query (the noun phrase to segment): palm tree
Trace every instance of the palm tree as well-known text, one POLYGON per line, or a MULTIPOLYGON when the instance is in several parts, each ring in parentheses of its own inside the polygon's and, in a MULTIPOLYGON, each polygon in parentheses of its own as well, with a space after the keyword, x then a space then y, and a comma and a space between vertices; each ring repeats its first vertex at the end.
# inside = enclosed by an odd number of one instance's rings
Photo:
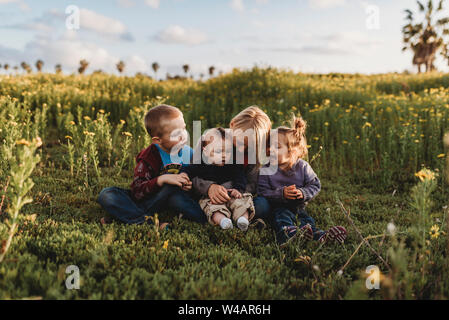
POLYGON ((40 60, 37 60, 35 65, 39 73, 40 71, 41 73, 42 68, 44 64, 44 62, 43 61, 39 59, 40 60))
POLYGON ((155 61, 152 65, 152 68, 155 74, 156 80, 157 78, 157 73, 160 67, 160 65, 156 62, 155 61))
POLYGON ((439 51, 444 58, 449 60, 449 51, 443 37, 449 34, 449 30, 447 26, 449 22, 449 17, 437 18, 438 14, 442 13, 444 0, 440 0, 435 10, 433 0, 428 0, 426 7, 419 1, 417 1, 419 12, 424 14, 424 21, 415 24, 414 14, 410 9, 405 10, 407 23, 402 29, 404 46, 403 51, 409 49, 413 51, 413 64, 418 67, 418 73, 421 73, 421 65, 425 64, 426 72, 435 70, 435 65, 436 55, 439 51))
POLYGON ((62 68, 61 64, 56 64, 55 67, 55 71, 58 75, 59 74, 62 72, 62 68))
POLYGON ((32 70, 30 66, 25 62, 21 62, 21 65, 22 69, 28 73, 31 73, 32 70))
POLYGON ((210 66, 209 69, 209 75, 212 77, 214 73, 215 69, 215 67, 214 66, 210 66))
POLYGON ((120 62, 116 64, 117 69, 121 75, 122 72, 123 74, 123 72, 125 68, 125 63, 122 61, 118 61, 120 62))
POLYGON ((89 62, 87 60, 83 59, 80 62, 80 66, 78 70, 78 71, 80 74, 84 74, 84 73, 87 68, 89 64, 89 62))
POLYGON ((189 69, 190 69, 188 64, 186 64, 182 66, 183 69, 185 74, 187 75, 188 71, 189 73, 189 69))

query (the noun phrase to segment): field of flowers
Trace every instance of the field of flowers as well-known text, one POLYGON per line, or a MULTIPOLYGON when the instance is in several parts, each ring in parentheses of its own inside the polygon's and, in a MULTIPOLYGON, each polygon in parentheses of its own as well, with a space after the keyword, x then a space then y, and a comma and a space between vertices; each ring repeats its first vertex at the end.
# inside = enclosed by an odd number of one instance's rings
POLYGON ((423 75, 314 75, 255 68, 248 71, 237 71, 205 81, 182 80, 156 81, 144 76, 122 77, 101 74, 73 76, 42 74, 0 77, 0 298, 89 299, 343 299, 361 298, 384 299, 449 299, 449 247, 446 172, 446 153, 443 138, 449 126, 449 75, 436 73, 423 75), (345 225, 350 233, 344 246, 333 244, 323 246, 298 240, 286 249, 278 250, 272 229, 222 232, 211 226, 200 226, 177 218, 174 213, 160 213, 159 220, 173 222, 170 231, 159 233, 155 226, 100 225, 99 220, 105 214, 95 200, 102 188, 114 185, 127 188, 131 181, 135 155, 151 142, 143 126, 143 116, 149 108, 162 102, 172 104, 183 110, 189 131, 194 120, 201 120, 203 129, 227 125, 232 117, 247 106, 258 105, 271 117, 274 126, 280 125, 294 113, 302 115, 308 122, 309 160, 322 181, 323 190, 308 208, 322 229, 334 224, 345 225), (80 290, 67 290, 65 283, 69 264, 78 266, 81 274, 80 290), (367 290, 366 285, 366 267, 376 265, 380 270, 380 289, 367 290))

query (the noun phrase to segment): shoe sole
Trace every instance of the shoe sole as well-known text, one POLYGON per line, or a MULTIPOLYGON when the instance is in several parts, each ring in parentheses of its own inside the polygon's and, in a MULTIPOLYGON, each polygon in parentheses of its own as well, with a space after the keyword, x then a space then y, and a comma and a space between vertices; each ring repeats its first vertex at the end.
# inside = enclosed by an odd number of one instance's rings
POLYGON ((330 228, 325 236, 326 238, 322 241, 325 242, 326 242, 330 240, 332 241, 336 241, 341 244, 343 244, 347 236, 347 232, 345 228, 341 226, 336 226, 330 228))

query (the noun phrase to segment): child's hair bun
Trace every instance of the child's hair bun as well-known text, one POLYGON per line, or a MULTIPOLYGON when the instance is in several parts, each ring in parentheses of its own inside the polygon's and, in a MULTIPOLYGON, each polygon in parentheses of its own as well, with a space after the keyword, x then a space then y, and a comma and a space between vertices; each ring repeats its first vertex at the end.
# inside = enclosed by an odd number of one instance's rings
POLYGON ((299 137, 297 138, 304 136, 307 127, 307 123, 306 122, 301 116, 297 117, 295 116, 293 119, 293 128, 296 132, 296 135, 299 137))

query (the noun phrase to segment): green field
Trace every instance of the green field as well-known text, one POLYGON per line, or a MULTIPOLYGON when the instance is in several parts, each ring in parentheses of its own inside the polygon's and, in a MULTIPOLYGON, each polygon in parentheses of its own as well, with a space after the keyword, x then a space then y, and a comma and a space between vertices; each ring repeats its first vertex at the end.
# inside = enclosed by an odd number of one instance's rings
POLYGON ((0 77, 0 190, 6 190, 0 221, 1 254, 5 249, 11 225, 17 221, 18 228, 0 266, 0 298, 91 299, 447 299, 449 295, 449 249, 446 171, 446 154, 442 139, 449 126, 449 75, 434 73, 423 75, 313 75, 254 68, 248 71, 237 71, 204 82, 189 80, 155 81, 146 77, 119 77, 107 75, 71 76, 43 74, 0 77), (269 115, 275 127, 290 119, 292 113, 301 114, 308 123, 309 160, 322 181, 322 191, 311 203, 308 210, 322 229, 338 224, 348 227, 349 235, 344 246, 333 244, 323 246, 298 240, 283 251, 277 247, 272 229, 224 232, 210 225, 202 226, 177 218, 175 213, 160 212, 159 219, 173 223, 170 230, 160 233, 151 225, 129 226, 117 222, 103 226, 98 221, 106 214, 95 200, 102 188, 110 186, 130 187, 135 154, 151 142, 143 127, 143 116, 149 108, 162 102, 178 106, 183 112, 190 131, 192 120, 201 120, 203 130, 215 126, 227 126, 231 118, 246 107, 256 104, 269 115), (33 201, 22 207, 16 221, 13 215, 27 186, 20 182, 27 177, 23 168, 34 167, 25 152, 34 150, 32 140, 40 136, 44 143, 36 152, 40 159, 31 175, 35 186, 27 193, 33 201), (366 267, 376 265, 381 269, 380 290, 366 290, 365 285, 366 267), (80 290, 66 290, 66 267, 70 265, 78 265, 81 276, 80 290), (364 237, 372 236, 369 240, 357 250, 362 240, 343 212, 342 204, 364 237), (428 168, 436 175, 416 176, 424 168, 428 168), (387 232, 389 222, 396 226, 394 234, 387 232))

